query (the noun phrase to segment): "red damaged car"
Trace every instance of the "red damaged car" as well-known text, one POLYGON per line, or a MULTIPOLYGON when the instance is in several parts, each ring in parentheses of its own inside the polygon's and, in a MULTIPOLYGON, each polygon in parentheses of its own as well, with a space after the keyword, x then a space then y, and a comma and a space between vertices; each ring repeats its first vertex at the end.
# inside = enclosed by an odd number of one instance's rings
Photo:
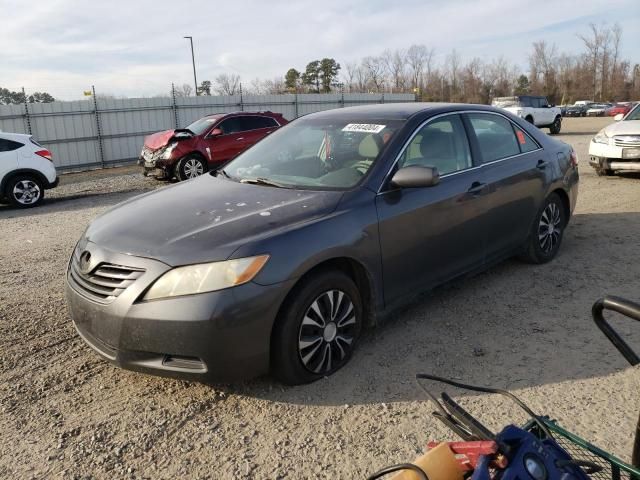
POLYGON ((167 130, 146 136, 139 161, 145 176, 151 175, 161 179, 170 179, 174 177, 180 181, 196 177, 227 162, 270 133, 288 122, 280 113, 266 112, 240 112, 208 115, 194 122, 183 129, 167 130))

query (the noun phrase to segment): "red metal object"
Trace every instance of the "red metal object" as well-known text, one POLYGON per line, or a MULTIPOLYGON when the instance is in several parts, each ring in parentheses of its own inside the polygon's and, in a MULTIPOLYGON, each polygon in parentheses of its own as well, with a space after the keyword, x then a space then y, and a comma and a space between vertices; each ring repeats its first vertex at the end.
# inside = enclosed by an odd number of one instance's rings
POLYGON ((498 452, 498 444, 494 441, 470 441, 468 442, 429 442, 426 448, 432 449, 442 443, 446 443, 455 455, 458 462, 463 470, 467 471, 471 471, 475 469, 479 461, 481 456, 492 456, 491 467, 503 469, 507 467, 507 458, 498 452))

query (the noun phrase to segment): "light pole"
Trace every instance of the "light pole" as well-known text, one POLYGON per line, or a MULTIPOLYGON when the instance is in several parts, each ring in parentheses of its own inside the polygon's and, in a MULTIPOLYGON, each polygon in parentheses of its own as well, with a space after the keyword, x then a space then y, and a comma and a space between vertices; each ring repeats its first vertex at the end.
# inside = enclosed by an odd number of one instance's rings
POLYGON ((184 36, 185 39, 189 39, 190 41, 191 50, 192 58, 193 71, 194 79, 195 91, 195 95, 198 96, 198 87, 196 75, 195 59, 194 54, 193 44, 193 40, 192 36, 184 36))

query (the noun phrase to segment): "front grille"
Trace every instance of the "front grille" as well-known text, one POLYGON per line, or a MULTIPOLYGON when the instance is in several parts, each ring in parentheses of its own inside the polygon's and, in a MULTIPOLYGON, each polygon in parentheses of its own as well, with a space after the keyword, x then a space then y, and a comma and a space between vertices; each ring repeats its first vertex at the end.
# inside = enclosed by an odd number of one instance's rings
POLYGON ((69 267, 68 277, 75 290, 93 300, 103 303, 108 303, 112 301, 116 298, 139 277, 144 273, 143 269, 102 262, 86 273, 82 272, 80 268, 78 255, 74 253, 72 260, 69 267))
POLYGON ((632 136, 614 136, 615 146, 622 147, 640 147, 640 136, 636 135, 632 136))

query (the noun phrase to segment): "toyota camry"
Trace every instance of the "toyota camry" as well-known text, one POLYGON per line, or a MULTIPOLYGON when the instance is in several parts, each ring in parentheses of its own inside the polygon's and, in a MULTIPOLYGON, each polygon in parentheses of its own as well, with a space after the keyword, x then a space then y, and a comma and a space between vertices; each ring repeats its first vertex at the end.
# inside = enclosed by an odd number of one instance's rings
POLYGON ((344 108, 306 115, 275 131, 217 171, 124 202, 94 220, 84 232, 70 258, 67 275, 67 296, 73 323, 84 341, 106 359, 126 369, 212 382, 242 379, 270 372, 285 384, 300 384, 328 376, 345 365, 353 355, 363 330, 420 292, 516 255, 530 263, 542 264, 555 258, 578 196, 577 158, 573 149, 506 111, 481 105, 409 103, 344 108))

